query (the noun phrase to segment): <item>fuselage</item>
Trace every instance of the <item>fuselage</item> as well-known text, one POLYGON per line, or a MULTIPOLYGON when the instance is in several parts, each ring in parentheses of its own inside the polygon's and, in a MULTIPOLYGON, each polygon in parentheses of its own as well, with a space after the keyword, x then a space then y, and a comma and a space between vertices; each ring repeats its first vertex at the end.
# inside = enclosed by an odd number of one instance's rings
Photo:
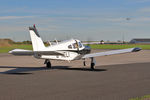
POLYGON ((62 55, 41 55, 39 56, 37 55, 34 57, 42 59, 59 60, 65 60, 69 61, 73 60, 77 60, 81 59, 84 55, 90 53, 91 51, 90 47, 86 46, 83 45, 80 40, 75 39, 72 39, 68 40, 61 42, 57 43, 59 44, 51 45, 47 47, 43 50, 41 51, 54 51, 64 54, 62 55))

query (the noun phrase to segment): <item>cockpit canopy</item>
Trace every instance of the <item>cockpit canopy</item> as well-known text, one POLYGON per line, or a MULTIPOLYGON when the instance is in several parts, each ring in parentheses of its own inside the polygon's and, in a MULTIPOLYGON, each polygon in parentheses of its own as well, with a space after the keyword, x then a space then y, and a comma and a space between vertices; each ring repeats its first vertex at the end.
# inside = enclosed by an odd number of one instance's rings
POLYGON ((68 46, 68 49, 73 49, 82 48, 83 46, 80 41, 78 42, 77 40, 76 43, 73 43, 68 46))

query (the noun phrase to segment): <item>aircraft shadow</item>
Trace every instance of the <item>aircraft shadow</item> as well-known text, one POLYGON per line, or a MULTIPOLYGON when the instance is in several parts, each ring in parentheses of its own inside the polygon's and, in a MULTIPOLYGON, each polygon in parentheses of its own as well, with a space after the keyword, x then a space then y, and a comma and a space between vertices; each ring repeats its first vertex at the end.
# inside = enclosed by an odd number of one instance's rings
POLYGON ((22 75, 33 74, 32 71, 46 70, 48 69, 44 67, 21 67, 7 66, 0 66, 0 70, 3 68, 8 68, 8 70, 6 71, 0 72, 2 74, 7 74, 18 75, 22 75), (9 68, 10 68, 10 69, 9 70, 9 68))
POLYGON ((107 71, 107 69, 93 69, 95 70, 88 68, 74 68, 67 66, 53 66, 51 69, 65 70, 69 70, 80 71, 91 71, 96 72, 107 71))
POLYGON ((96 72, 107 71, 107 69, 95 69, 93 70, 89 68, 72 68, 69 66, 53 66, 53 67, 49 69, 45 67, 21 67, 7 66, 0 66, 0 70, 4 68, 5 70, 5 68, 9 70, 3 71, 1 71, 0 74, 5 74, 20 75, 24 75, 33 74, 33 71, 47 70, 51 70, 52 71, 56 69, 57 70, 66 70, 81 71, 87 71, 96 72))

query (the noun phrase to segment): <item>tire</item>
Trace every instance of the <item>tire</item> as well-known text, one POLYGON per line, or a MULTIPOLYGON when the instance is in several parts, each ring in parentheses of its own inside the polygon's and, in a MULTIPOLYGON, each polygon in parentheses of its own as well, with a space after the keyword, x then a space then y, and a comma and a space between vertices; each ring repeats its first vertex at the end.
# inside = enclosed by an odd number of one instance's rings
POLYGON ((83 65, 86 66, 86 62, 84 60, 83 65))
POLYGON ((47 68, 51 68, 51 63, 49 62, 47 62, 46 66, 47 68))
POLYGON ((91 69, 94 70, 95 63, 91 63, 91 69))

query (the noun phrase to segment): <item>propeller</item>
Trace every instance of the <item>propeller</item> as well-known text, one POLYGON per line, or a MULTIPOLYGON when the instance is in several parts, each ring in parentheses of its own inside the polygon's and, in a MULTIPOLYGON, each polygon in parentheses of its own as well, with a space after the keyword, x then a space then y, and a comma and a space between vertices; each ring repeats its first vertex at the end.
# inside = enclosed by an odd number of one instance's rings
POLYGON ((77 50, 79 53, 79 45, 76 39, 75 42, 76 40, 77 50))

